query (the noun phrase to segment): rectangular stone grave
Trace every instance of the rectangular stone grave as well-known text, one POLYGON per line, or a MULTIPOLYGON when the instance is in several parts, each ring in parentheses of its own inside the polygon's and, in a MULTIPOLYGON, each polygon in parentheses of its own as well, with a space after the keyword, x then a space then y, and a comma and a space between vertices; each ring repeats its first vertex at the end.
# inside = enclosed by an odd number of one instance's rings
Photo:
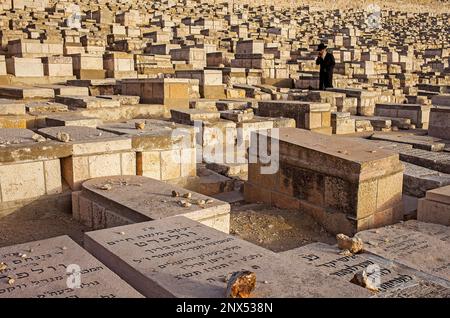
MULTIPOLYGON (((284 208, 300 209, 310 214, 330 232, 351 234, 361 230, 391 224, 403 218, 403 212, 401 199, 402 195, 403 165, 400 163, 398 154, 380 149, 367 143, 356 140, 314 133, 306 130, 291 128, 280 128, 274 143, 278 142, 279 159, 273 156, 271 162, 264 148, 257 153, 252 144, 257 143, 257 138, 263 138, 268 134, 261 131, 252 134, 250 156, 256 156, 256 163, 251 160, 249 164, 249 174, 244 193, 247 201, 254 202, 265 202, 284 208), (265 172, 260 168, 267 166, 274 168, 265 172)), ((272 137, 267 138, 268 151, 271 152, 272 137)))
POLYGON ((325 103, 290 101, 262 101, 258 103, 258 108, 257 115, 267 117, 286 117, 295 119, 297 127, 327 134, 331 134, 331 117, 330 104, 325 103))
POLYGON ((67 236, 60 236, 53 238, 0 248, 0 255, 2 262, 6 265, 6 269, 0 271, 0 298, 141 298, 143 296, 67 236), (75 288, 79 276, 79 288, 75 288))
POLYGON ((95 108, 116 107, 120 107, 120 102, 117 100, 107 99, 103 98, 99 98, 92 96, 76 96, 68 95, 70 96, 63 95, 65 96, 56 96, 55 101, 64 104, 68 105, 69 107, 78 108, 95 108))
POLYGON ((137 290, 147 297, 199 297, 203 298, 226 297, 226 276, 236 271, 249 270, 256 273, 256 288, 251 296, 255 298, 264 297, 367 297, 371 295, 357 286, 328 278, 318 271, 289 265, 286 259, 272 252, 183 217, 173 217, 164 219, 86 233, 84 241, 85 248, 107 265, 137 290))
POLYGON ((11 74, 18 77, 44 77, 44 66, 39 58, 28 58, 12 57, 7 59, 6 60, 6 65, 8 74, 11 74))
POLYGON ((25 114, 25 105, 23 102, 19 102, 14 100, 6 99, 0 99, 0 115, 21 115, 25 114))
POLYGON ((419 198, 425 197, 427 191, 448 185, 450 185, 450 174, 444 173, 406 162, 402 162, 405 168, 403 180, 403 193, 409 195, 419 198))
POLYGON ((411 119, 411 123, 415 124, 417 128, 421 128, 426 129, 428 128, 430 113, 431 106, 427 105, 411 104, 399 104, 390 103, 386 104, 375 104, 375 115, 380 116, 392 117, 399 118, 407 118, 411 119))
POLYGON ((356 274, 364 270, 368 275, 369 279, 378 290, 373 292, 373 297, 404 297, 406 296, 420 298, 445 298, 450 297, 450 282, 441 280, 435 277, 373 254, 363 252, 358 254, 348 255, 342 255, 342 251, 338 247, 322 243, 312 243, 307 245, 280 253, 284 257, 302 267, 310 267, 319 270, 329 277, 333 277, 349 283, 356 274))
POLYGON ((355 127, 355 119, 351 117, 349 112, 332 112, 331 115, 331 122, 332 130, 333 134, 345 134, 354 133, 356 128, 355 127))
POLYGON ((96 178, 83 183, 82 190, 75 199, 75 208, 73 212, 74 218, 79 220, 84 224, 92 228, 97 229, 114 226, 160 219, 178 215, 182 215, 224 232, 228 233, 230 225, 230 206, 226 203, 198 193, 192 192, 178 186, 168 184, 154 179, 138 176, 110 176, 112 177, 96 178), (191 198, 185 198, 181 196, 190 192, 191 198), (172 191, 176 191, 180 196, 172 197, 172 191), (106 187, 112 187, 108 190, 102 190, 106 187))
POLYGON ((54 91, 55 96, 61 95, 60 96, 66 95, 64 96, 89 96, 89 92, 87 87, 72 86, 62 85, 39 85, 39 87, 48 88, 53 89, 54 91))
POLYGON ((43 137, 36 134, 32 130, 23 129, 9 128, 0 130, 0 202, 4 203, 34 198, 44 195, 48 195, 62 192, 62 188, 60 164, 60 158, 70 153, 66 147, 59 147, 56 142, 46 141, 43 137))
POLYGON ((443 225, 450 226, 450 186, 446 186, 430 190, 426 192, 426 197, 419 200, 417 213, 417 217, 418 221, 441 224, 443 225))
POLYGON ((121 84, 122 88, 122 94, 129 95, 140 96, 142 104, 143 103, 164 104, 168 109, 177 108, 189 108, 190 83, 188 79, 171 79, 168 78, 164 79, 130 79, 122 80, 121 84))
POLYGON ((402 133, 391 134, 383 133, 374 133, 371 137, 371 139, 376 140, 381 140, 412 145, 414 148, 438 152, 444 150, 445 144, 439 138, 435 138, 430 136, 426 136, 410 134, 402 133))
POLYGON ((428 129, 428 134, 431 136, 440 138, 450 140, 450 107, 440 107, 438 108, 432 108, 430 112, 430 121, 428 129))
POLYGON ((103 123, 100 119, 92 117, 87 117, 70 113, 65 113, 67 114, 62 114, 50 115, 46 117, 46 124, 48 127, 59 126, 78 126, 95 128, 103 123))
POLYGON ((193 127, 160 120, 148 119, 138 119, 128 121, 124 123, 118 123, 103 125, 99 129, 121 135, 125 135, 132 139, 132 146, 136 153, 136 163, 137 175, 141 175, 159 180, 166 180, 196 175, 196 150, 193 127), (136 125, 142 125, 143 129, 138 129, 136 125), (179 158, 179 160, 170 160, 171 157, 179 158))
POLYGON ((69 145, 71 149, 71 155, 61 160, 62 175, 64 179, 73 191, 81 188, 81 183, 87 179, 104 176, 119 175, 136 175, 136 154, 132 149, 131 138, 119 136, 115 134, 95 129, 90 127, 68 126, 63 126, 59 127, 40 128, 39 133, 47 137, 69 145), (60 139, 70 139, 66 142, 60 139))
POLYGON ((46 88, 37 87, 29 86, 0 86, 0 97, 18 99, 49 99, 54 98, 54 91, 50 89, 46 88))

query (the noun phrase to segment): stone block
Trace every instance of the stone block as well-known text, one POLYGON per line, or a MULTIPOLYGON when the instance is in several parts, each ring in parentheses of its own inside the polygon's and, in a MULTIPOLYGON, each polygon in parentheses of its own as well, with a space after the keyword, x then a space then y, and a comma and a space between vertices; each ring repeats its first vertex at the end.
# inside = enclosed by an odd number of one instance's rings
POLYGON ((2 273, 3 278, 0 287, 0 298, 134 298, 142 298, 142 295, 132 288, 119 277, 77 244, 66 235, 53 238, 0 248, 1 260, 8 266, 2 273), (14 284, 8 285, 6 276, 15 280, 14 284), (79 287, 76 286, 78 276, 79 278, 79 287))
POLYGON ((326 276, 311 268, 306 270, 300 267, 293 268, 286 265, 285 259, 272 252, 183 217, 173 217, 171 218, 86 233, 84 247, 119 274, 139 292, 148 297, 225 297, 226 285, 224 278, 230 273, 245 268, 255 272, 258 281, 267 281, 267 284, 258 284, 251 297, 330 297, 340 295, 350 297, 367 297, 369 293, 348 283, 324 278, 326 276), (118 235, 117 231, 124 232, 125 236, 118 235), (307 287, 298 289, 299 285, 307 287))

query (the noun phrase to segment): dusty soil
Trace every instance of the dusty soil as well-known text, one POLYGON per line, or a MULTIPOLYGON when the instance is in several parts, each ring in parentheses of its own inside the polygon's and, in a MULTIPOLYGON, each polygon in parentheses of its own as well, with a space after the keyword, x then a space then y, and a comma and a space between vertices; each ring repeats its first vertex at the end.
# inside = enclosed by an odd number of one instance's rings
POLYGON ((335 244, 336 240, 334 236, 329 233, 310 216, 297 210, 284 210, 260 204, 247 204, 239 206, 233 206, 231 214, 231 233, 243 239, 276 252, 284 251, 315 242, 321 242, 329 244, 335 244))
POLYGON ((39 212, 39 213, 27 211, 28 212, 16 212, 0 218, 0 247, 29 242, 53 237, 63 235, 68 235, 77 243, 81 244, 84 231, 89 231, 86 227, 72 219, 70 214, 66 212, 51 210, 45 213, 39 212))
MULTIPOLYGON (((308 215, 294 210, 283 210, 260 204, 238 204, 232 206, 231 221, 231 234, 248 241, 276 252, 288 250, 316 241, 332 244, 336 243, 335 238, 327 232, 308 215)), ((71 218, 70 213, 49 209, 46 213, 29 211, 25 212, 16 212, 0 218, 0 247, 23 243, 64 235, 68 235, 78 243, 82 245, 83 233, 90 230, 71 218)))

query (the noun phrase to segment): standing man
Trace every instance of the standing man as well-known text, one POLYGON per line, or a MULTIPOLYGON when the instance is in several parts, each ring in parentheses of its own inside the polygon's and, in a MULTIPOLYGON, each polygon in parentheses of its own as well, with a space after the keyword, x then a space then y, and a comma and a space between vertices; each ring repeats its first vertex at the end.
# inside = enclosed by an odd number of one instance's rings
POLYGON ((324 90, 327 88, 332 88, 333 72, 335 64, 335 60, 333 55, 326 50, 327 46, 322 43, 318 46, 317 52, 318 50, 318 56, 316 60, 316 65, 320 65, 320 76, 319 89, 324 90))

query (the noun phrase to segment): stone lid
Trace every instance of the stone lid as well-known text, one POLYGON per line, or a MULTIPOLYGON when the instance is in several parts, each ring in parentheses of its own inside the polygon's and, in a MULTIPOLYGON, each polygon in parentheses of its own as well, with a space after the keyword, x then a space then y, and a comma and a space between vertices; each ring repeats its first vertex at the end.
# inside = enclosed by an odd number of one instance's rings
POLYGON ((179 202, 184 199, 181 197, 172 197, 172 191, 176 191, 181 195, 190 192, 192 196, 190 200, 206 200, 211 199, 210 197, 161 181, 141 176, 111 176, 91 179, 84 182, 82 186, 83 190, 92 194, 102 202, 114 202, 114 204, 120 206, 124 217, 137 221, 155 220, 180 215, 184 215, 190 217, 202 217, 213 216, 220 212, 225 213, 229 213, 230 207, 228 203, 214 199, 213 202, 201 206, 197 204, 193 204, 188 207, 181 206, 179 202), (106 184, 112 185, 110 190, 102 190, 102 186, 106 184))

